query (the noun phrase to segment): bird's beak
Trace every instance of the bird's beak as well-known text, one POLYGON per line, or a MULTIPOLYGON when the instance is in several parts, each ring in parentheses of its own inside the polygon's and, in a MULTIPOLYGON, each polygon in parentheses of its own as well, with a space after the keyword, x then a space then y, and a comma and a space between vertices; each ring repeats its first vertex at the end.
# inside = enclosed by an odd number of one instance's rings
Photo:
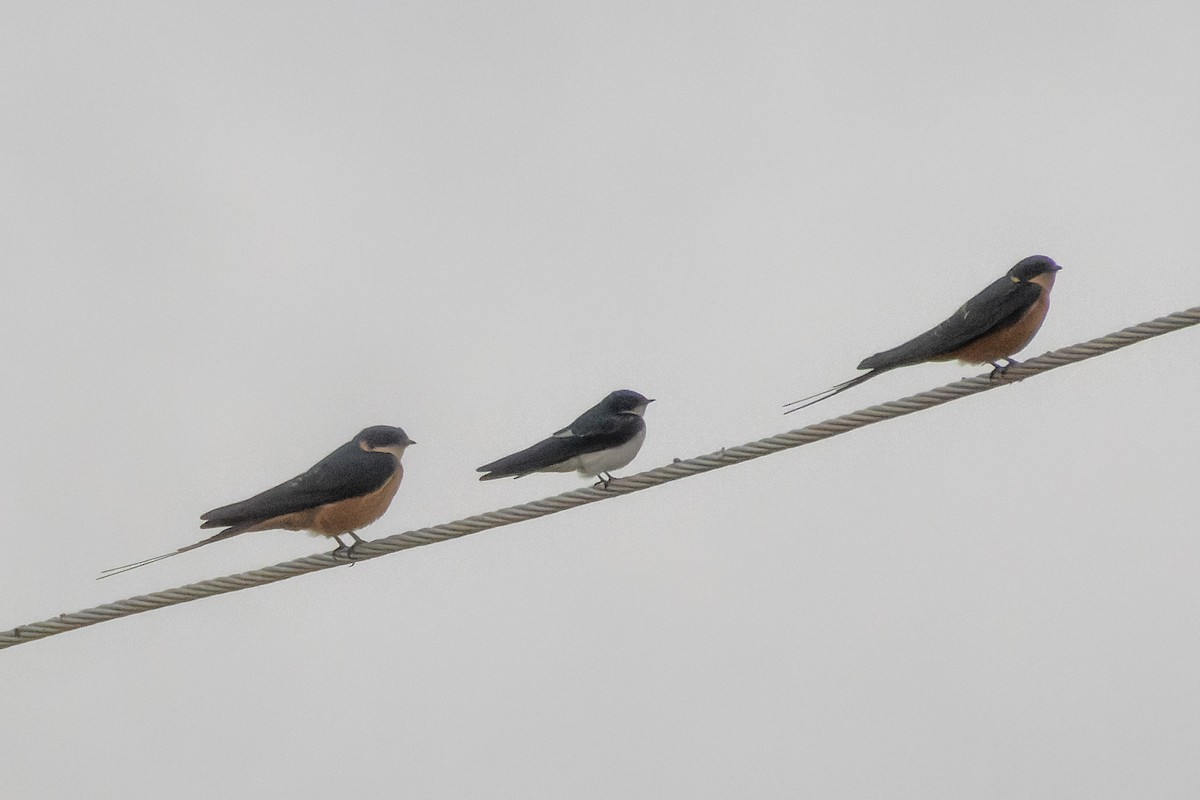
POLYGON ((415 440, 407 439, 406 443, 406 446, 411 445, 413 445, 417 443, 415 440))
POLYGON ((650 403, 655 402, 655 399, 651 398, 652 399, 647 399, 647 402, 646 400, 647 405, 650 403))
POLYGON ((1051 269, 1052 272, 1056 272, 1062 269, 1062 265, 1055 264, 1051 269))

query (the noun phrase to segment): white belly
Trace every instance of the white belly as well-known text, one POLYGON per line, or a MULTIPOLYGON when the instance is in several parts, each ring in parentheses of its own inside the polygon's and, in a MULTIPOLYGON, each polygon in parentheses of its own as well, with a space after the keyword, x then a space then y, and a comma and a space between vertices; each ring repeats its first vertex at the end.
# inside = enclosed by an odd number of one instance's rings
POLYGON ((636 457, 644 441, 645 430, 644 428, 627 442, 617 447, 606 450, 575 457, 557 466, 556 471, 564 471, 576 470, 582 476, 591 477, 625 467, 636 457))

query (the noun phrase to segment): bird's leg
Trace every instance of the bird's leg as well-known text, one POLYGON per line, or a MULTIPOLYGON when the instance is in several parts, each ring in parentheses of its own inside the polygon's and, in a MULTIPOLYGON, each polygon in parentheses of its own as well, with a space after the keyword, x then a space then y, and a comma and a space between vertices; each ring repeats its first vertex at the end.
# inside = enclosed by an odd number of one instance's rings
POLYGON ((353 558, 353 554, 356 547, 366 542, 353 531, 346 532, 355 542, 347 549, 347 555, 349 558, 353 558))
POLYGON ((610 472, 602 472, 596 476, 600 479, 593 486, 593 488, 601 488, 605 490, 609 489, 609 484, 615 479, 610 472))
POLYGON ((1004 365, 1000 365, 995 361, 988 362, 995 368, 988 378, 995 380, 1003 377, 1009 368, 1020 363, 1020 362, 1009 357, 1003 357, 1004 365))
MULTIPOLYGON (((339 534, 333 536, 338 543, 338 547, 329 554, 334 558, 349 558, 353 546, 347 546, 341 539, 339 534)), ((352 537, 355 534, 351 533, 352 537)))

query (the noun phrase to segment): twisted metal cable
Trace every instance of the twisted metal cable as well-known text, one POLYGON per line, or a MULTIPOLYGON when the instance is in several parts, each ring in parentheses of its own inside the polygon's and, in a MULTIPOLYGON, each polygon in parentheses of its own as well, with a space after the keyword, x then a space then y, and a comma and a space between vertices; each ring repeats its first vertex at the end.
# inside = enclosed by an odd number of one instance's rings
MULTIPOLYGON (((608 488, 585 488, 435 526, 401 533, 361 544, 354 549, 355 562, 557 513, 565 510, 633 492, 836 436, 874 423, 903 416, 1015 382, 1066 365, 1102 355, 1157 336, 1200 324, 1200 305, 1033 358, 1009 368, 999 380, 984 376, 967 378, 908 397, 878 405, 736 447, 684 460, 613 481, 608 488)), ((207 597, 262 585, 349 563, 347 559, 318 554, 254 570, 130 598, 22 626, 0 633, 0 649, 10 647, 110 620, 207 597)))

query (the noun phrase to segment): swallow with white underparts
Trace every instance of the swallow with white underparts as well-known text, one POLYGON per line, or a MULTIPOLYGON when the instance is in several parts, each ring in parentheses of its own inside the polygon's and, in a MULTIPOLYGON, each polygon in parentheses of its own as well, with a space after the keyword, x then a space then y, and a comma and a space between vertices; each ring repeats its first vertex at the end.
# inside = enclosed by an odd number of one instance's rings
POLYGON ((517 478, 536 472, 564 472, 577 471, 582 477, 599 477, 604 488, 614 479, 611 472, 629 464, 639 452, 645 437, 646 428, 643 416, 649 403, 654 401, 633 390, 619 390, 611 393, 569 425, 530 447, 480 467, 476 471, 486 473, 480 477, 481 481, 510 477, 517 478))
POLYGON ((339 545, 332 555, 350 556, 354 546, 363 542, 356 531, 376 521, 386 512, 403 478, 402 456, 409 445, 415 444, 401 428, 381 425, 366 428, 299 476, 245 500, 211 510, 201 515, 201 528, 226 528, 213 536, 162 555, 104 571, 100 577, 105 578, 247 532, 279 529, 310 532, 336 539, 339 545), (343 533, 353 540, 348 546, 341 540, 343 533))
POLYGON ((999 377, 1009 366, 1018 363, 1010 357, 1026 347, 1041 327, 1049 308, 1050 295, 1060 266, 1047 256, 1033 255, 1020 261, 1005 274, 969 300, 950 317, 935 327, 903 344, 864 359, 857 367, 870 371, 821 392, 784 405, 791 406, 784 414, 802 409, 847 390, 892 369, 930 361, 947 361, 956 359, 965 364, 991 364, 994 368, 992 377, 999 377))

